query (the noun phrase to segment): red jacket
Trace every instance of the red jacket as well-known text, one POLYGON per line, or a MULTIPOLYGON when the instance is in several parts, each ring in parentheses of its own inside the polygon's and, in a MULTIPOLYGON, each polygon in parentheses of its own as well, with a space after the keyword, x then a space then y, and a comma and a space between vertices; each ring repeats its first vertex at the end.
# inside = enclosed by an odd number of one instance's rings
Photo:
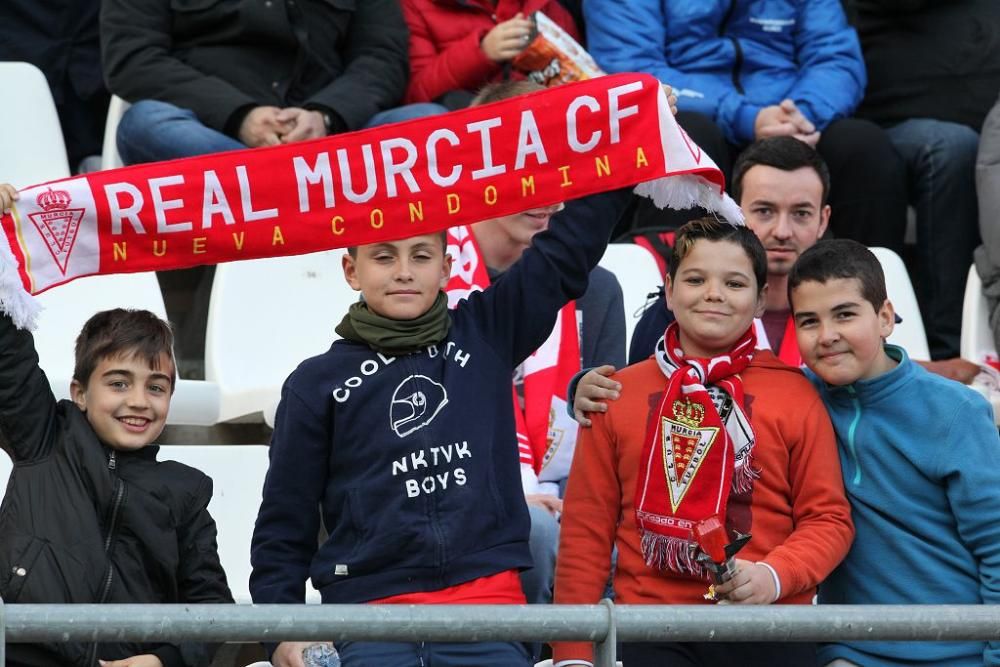
POLYGON ((581 38, 571 16, 556 0, 497 0, 495 8, 488 0, 403 0, 402 5, 410 33, 409 45, 410 79, 406 95, 406 103, 432 101, 452 90, 475 90, 484 85, 502 79, 503 66, 489 60, 480 48, 481 41, 495 25, 510 19, 520 12, 527 16, 539 9, 577 40, 581 38))

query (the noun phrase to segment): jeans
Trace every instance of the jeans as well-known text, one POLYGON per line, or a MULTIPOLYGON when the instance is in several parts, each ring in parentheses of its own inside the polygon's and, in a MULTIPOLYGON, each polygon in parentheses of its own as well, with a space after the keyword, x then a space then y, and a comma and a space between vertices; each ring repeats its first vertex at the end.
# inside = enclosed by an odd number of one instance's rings
MULTIPOLYGON (((117 144, 123 163, 127 165, 168 160, 246 148, 240 141, 202 124, 192 110, 183 109, 168 103, 154 100, 141 100, 130 107, 122 117, 118 127, 117 144)), ((366 127, 370 127, 409 120, 446 112, 444 106, 428 103, 403 106, 379 112, 370 119, 366 127)))
POLYGON ((978 209, 975 185, 975 167, 979 136, 975 131, 965 125, 916 117, 887 129, 890 140, 906 164, 909 197, 916 213, 917 249, 914 285, 923 317, 932 360, 959 356, 963 298, 966 278, 975 248, 979 244, 978 209))
POLYGON ((532 663, 523 644, 514 642, 439 643, 341 642, 336 644, 343 667, 530 667, 532 663))
POLYGON ((528 505, 531 524, 529 546, 534 565, 533 567, 521 573, 521 580, 526 599, 529 604, 546 604, 552 602, 556 558, 559 539, 559 524, 556 518, 546 510, 536 506, 528 505))

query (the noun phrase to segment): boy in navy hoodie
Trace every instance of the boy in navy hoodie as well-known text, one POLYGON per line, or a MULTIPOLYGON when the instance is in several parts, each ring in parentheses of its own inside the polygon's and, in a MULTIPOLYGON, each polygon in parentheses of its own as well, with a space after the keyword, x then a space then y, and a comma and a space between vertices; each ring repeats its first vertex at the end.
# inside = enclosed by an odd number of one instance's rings
MULTIPOLYGON (((876 257, 860 243, 842 239, 820 242, 800 255, 789 276, 789 297, 802 357, 829 413, 837 435, 846 490, 857 535, 849 554, 819 589, 820 604, 999 604, 1000 595, 1000 442, 989 404, 971 388, 930 373, 910 360, 902 348, 884 343, 894 327, 894 310, 887 298, 884 275, 876 257)), ((996 642, 861 642, 830 643, 819 650, 820 665, 964 665, 1000 664, 1000 645, 996 642)))
MULTIPOLYGON (((304 361, 285 382, 271 445, 270 464, 252 544, 250 589, 256 603, 303 603, 305 582, 310 577, 325 603, 524 603, 517 571, 532 566, 528 546, 529 520, 521 484, 510 389, 511 371, 545 341, 563 304, 582 296, 628 194, 616 191, 569 203, 502 279, 450 312, 442 289, 452 269, 441 233, 352 248, 342 261, 346 281, 363 295, 336 329, 342 337, 324 354, 304 361), (317 548, 316 537, 322 524, 330 536, 317 548)), ((512 667, 529 664, 529 656, 520 642, 400 644, 346 641, 337 645, 344 666, 410 667, 415 665, 512 667)), ((272 661, 277 667, 300 666, 303 643, 285 642, 276 648, 272 661)))

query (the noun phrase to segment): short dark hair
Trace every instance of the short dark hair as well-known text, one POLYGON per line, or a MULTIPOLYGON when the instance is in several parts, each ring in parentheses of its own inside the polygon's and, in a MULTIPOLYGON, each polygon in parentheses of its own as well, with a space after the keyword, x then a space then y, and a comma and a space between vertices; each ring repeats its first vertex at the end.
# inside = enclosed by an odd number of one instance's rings
POLYGON ((545 90, 545 86, 528 79, 522 79, 488 84, 479 90, 469 105, 476 106, 500 101, 530 93, 545 90))
POLYGON ((772 167, 784 171, 793 171, 806 167, 811 168, 817 173, 822 185, 822 194, 821 207, 827 203, 830 187, 830 177, 828 167, 820 155, 811 147, 799 140, 789 136, 779 136, 762 139, 753 143, 741 152, 733 168, 731 188, 733 197, 739 203, 741 199, 743 178, 752 167, 760 165, 772 167))
POLYGON ((710 217, 704 217, 691 221, 680 227, 676 234, 668 265, 671 282, 675 280, 678 268, 682 259, 690 253, 696 241, 703 240, 716 242, 727 241, 735 244, 743 249, 750 261, 757 284, 758 294, 765 287, 767 276, 767 259, 766 252, 759 238, 745 225, 736 225, 710 217))
POLYGON ((888 298, 883 270, 878 258, 864 245, 851 239, 833 239, 820 241, 801 254, 791 269, 788 280, 789 304, 794 289, 804 282, 811 281, 822 283, 835 279, 858 279, 863 298, 871 304, 877 313, 888 298))
POLYGON ((169 324, 150 311, 118 308, 99 312, 90 318, 84 325, 76 341, 73 379, 86 387, 92 374, 101 360, 123 356, 144 359, 152 369, 159 370, 160 356, 165 353, 172 362, 174 367, 171 372, 171 393, 176 385, 176 364, 173 352, 173 333, 169 324))
MULTIPOLYGON (((447 238, 447 230, 441 231, 436 233, 440 238, 441 243, 443 252, 447 252, 447 247, 448 243, 447 238)), ((357 250, 358 246, 350 246, 346 248, 348 253, 352 258, 356 258, 357 254, 357 250)), ((418 236, 422 234, 417 234, 413 236, 418 236)))

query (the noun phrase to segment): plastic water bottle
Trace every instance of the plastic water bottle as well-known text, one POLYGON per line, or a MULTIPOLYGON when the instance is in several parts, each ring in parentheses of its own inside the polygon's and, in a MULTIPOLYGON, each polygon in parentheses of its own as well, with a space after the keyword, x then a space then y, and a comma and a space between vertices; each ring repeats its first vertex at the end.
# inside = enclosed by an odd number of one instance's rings
POLYGON ((324 643, 317 643, 309 646, 303 649, 303 662, 306 667, 340 667, 341 663, 338 653, 330 644, 324 643))

